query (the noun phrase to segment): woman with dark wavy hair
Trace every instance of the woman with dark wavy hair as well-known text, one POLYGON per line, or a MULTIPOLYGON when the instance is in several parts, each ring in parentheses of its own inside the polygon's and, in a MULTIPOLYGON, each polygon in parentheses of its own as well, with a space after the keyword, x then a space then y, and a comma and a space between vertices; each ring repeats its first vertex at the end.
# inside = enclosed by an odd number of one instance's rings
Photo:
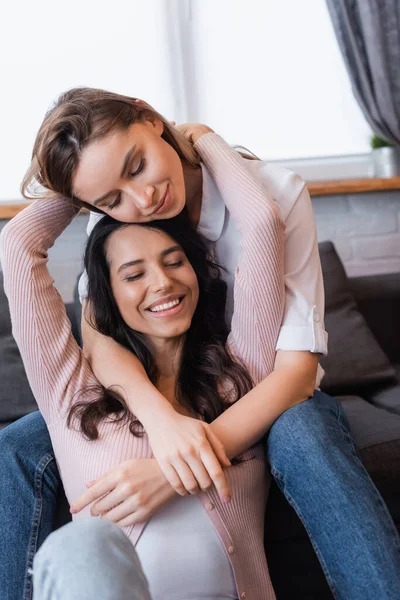
MULTIPOLYGON (((135 470, 135 459, 146 464, 147 489, 152 480, 152 517, 144 513, 135 496, 142 490, 125 489, 124 479, 103 480, 102 499, 73 516, 79 522, 92 514, 104 515, 104 520, 117 522, 136 548, 153 598, 236 599, 249 595, 258 600, 275 599, 263 547, 263 526, 268 484, 267 468, 261 443, 225 464, 233 499, 221 499, 215 489, 182 497, 176 495, 153 458, 149 440, 143 426, 130 411, 119 388, 104 389, 95 378, 88 363, 72 335, 66 312, 46 267, 46 252, 77 211, 68 201, 60 200, 52 202, 37 201, 7 225, 3 232, 4 277, 15 334, 33 391, 47 424, 68 499, 72 501, 84 492, 86 483, 115 468, 135 470)), ((209 424, 218 437, 232 422, 232 409, 252 410, 252 398, 243 401, 254 385, 242 362, 254 346, 247 333, 246 289, 238 284, 235 293, 237 304, 230 333, 225 320, 226 285, 205 241, 191 226, 185 211, 173 219, 137 224, 124 224, 106 216, 96 224, 88 241, 85 257, 91 325, 100 334, 110 337, 138 358, 148 378, 179 413, 209 424)), ((75 597, 70 590, 79 587, 76 597, 126 599, 126 590, 138 576, 137 561, 130 547, 121 550, 121 535, 111 528, 105 541, 103 524, 68 525, 49 536, 34 561, 34 598, 75 597), (131 565, 128 578, 121 574, 121 563, 131 565)), ((260 353, 268 344, 268 322, 259 327, 260 353)), ((237 443, 245 450, 248 444, 239 430, 237 443)), ((257 271, 257 280, 264 281, 267 270, 257 271)), ((248 214, 248 208, 243 203, 237 213, 248 214)), ((246 273, 246 252, 240 265, 246 273)), ((232 448, 225 449, 233 459, 232 448)), ((278 215, 274 225, 279 228, 278 215)))

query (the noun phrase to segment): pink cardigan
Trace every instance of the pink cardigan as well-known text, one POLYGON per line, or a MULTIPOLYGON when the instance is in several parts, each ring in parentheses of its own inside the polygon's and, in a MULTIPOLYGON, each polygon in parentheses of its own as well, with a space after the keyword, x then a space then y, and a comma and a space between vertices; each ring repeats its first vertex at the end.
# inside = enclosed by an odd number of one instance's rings
MULTIPOLYGON (((69 408, 79 397, 78 391, 97 383, 88 363, 73 337, 63 302, 47 269, 48 250, 77 213, 66 200, 42 201, 35 202, 8 223, 1 233, 1 251, 4 275, 4 285, 9 301, 14 336, 18 344, 30 384, 49 430, 57 462, 68 500, 70 504, 86 490, 85 483, 98 477, 129 458, 152 458, 152 453, 147 436, 134 438, 127 427, 120 428, 107 421, 99 426, 100 439, 87 442, 79 432, 65 427, 69 408)), ((198 140, 196 149, 213 177, 241 233, 241 253, 235 277, 234 298, 234 313, 228 342, 232 351, 245 363, 257 384, 273 370, 276 344, 282 320, 284 305, 283 265, 284 227, 278 206, 248 172, 244 159, 217 135, 209 132, 198 140)), ((264 517, 269 481, 263 447, 259 444, 244 453, 242 462, 226 471, 234 494, 228 506, 221 503, 215 490, 200 494, 199 498, 218 532, 233 567, 239 598, 266 600, 275 598, 268 571, 263 544, 264 517)), ((124 528, 126 533, 135 545, 146 523, 124 528)), ((73 518, 89 517, 89 507, 73 518)))

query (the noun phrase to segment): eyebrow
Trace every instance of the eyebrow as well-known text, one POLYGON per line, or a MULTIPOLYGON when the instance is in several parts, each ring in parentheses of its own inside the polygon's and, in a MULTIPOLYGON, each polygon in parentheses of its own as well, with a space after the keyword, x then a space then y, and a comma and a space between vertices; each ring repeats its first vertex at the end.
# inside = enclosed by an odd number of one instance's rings
MULTIPOLYGON (((127 168, 129 162, 136 148, 136 144, 134 144, 132 148, 128 151, 124 159, 123 165, 121 170, 120 177, 121 178, 123 177, 127 168)), ((93 202, 93 206, 97 206, 105 200, 112 192, 108 192, 93 202)))
MULTIPOLYGON (((138 264, 142 264, 145 262, 144 259, 138 259, 136 260, 130 261, 121 265, 118 269, 117 274, 118 274, 122 271, 130 267, 134 266, 138 264)), ((174 252, 179 251, 183 251, 182 247, 178 245, 169 248, 162 251, 160 255, 164 257, 174 252)))

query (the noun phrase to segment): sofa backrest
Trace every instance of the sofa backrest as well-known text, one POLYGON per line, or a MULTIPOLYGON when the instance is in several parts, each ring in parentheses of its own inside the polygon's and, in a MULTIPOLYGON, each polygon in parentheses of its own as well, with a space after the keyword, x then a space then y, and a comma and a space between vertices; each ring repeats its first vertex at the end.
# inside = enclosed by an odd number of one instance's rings
POLYGON ((349 281, 360 311, 366 320, 370 328, 380 345, 392 363, 400 364, 400 273, 394 273, 390 274, 386 274, 353 278, 350 278, 349 281))

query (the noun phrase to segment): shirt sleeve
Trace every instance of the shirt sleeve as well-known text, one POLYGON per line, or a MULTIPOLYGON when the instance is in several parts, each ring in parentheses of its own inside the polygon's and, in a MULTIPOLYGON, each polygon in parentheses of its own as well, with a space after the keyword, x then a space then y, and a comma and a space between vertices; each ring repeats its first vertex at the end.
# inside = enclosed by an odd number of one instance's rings
POLYGON ((327 349, 328 335, 324 327, 324 307, 325 299, 322 272, 318 249, 317 233, 310 196, 304 182, 302 188, 286 218, 284 265, 285 299, 285 305, 284 316, 276 347, 277 350, 306 350, 327 355, 327 349))
MULTIPOLYGON (((88 279, 86 269, 82 274, 79 280, 78 285, 78 289, 79 297, 81 304, 88 294, 88 279)), ((88 223, 86 231, 88 236, 90 235, 94 227, 98 222, 105 215, 95 212, 91 211, 90 214, 88 223)))
POLYGON ((267 192, 259 179, 251 175, 243 158, 215 133, 207 133, 199 138, 195 145, 196 150, 213 178, 230 213, 234 219, 240 236, 240 251, 234 279, 234 308, 227 345, 234 356, 239 359, 249 372, 255 385, 273 371, 276 353, 275 347, 281 325, 284 308, 284 235, 285 227, 279 206, 267 192))
POLYGON ((70 407, 79 397, 77 393, 96 381, 84 356, 73 336, 63 300, 54 286, 54 282, 47 269, 48 251, 58 237, 71 221, 77 212, 71 205, 62 199, 58 200, 48 201, 38 200, 22 211, 7 224, 1 232, 0 243, 3 259, 4 288, 8 299, 12 325, 12 331, 20 352, 31 388, 40 409, 47 423, 51 423, 66 415, 70 407))

